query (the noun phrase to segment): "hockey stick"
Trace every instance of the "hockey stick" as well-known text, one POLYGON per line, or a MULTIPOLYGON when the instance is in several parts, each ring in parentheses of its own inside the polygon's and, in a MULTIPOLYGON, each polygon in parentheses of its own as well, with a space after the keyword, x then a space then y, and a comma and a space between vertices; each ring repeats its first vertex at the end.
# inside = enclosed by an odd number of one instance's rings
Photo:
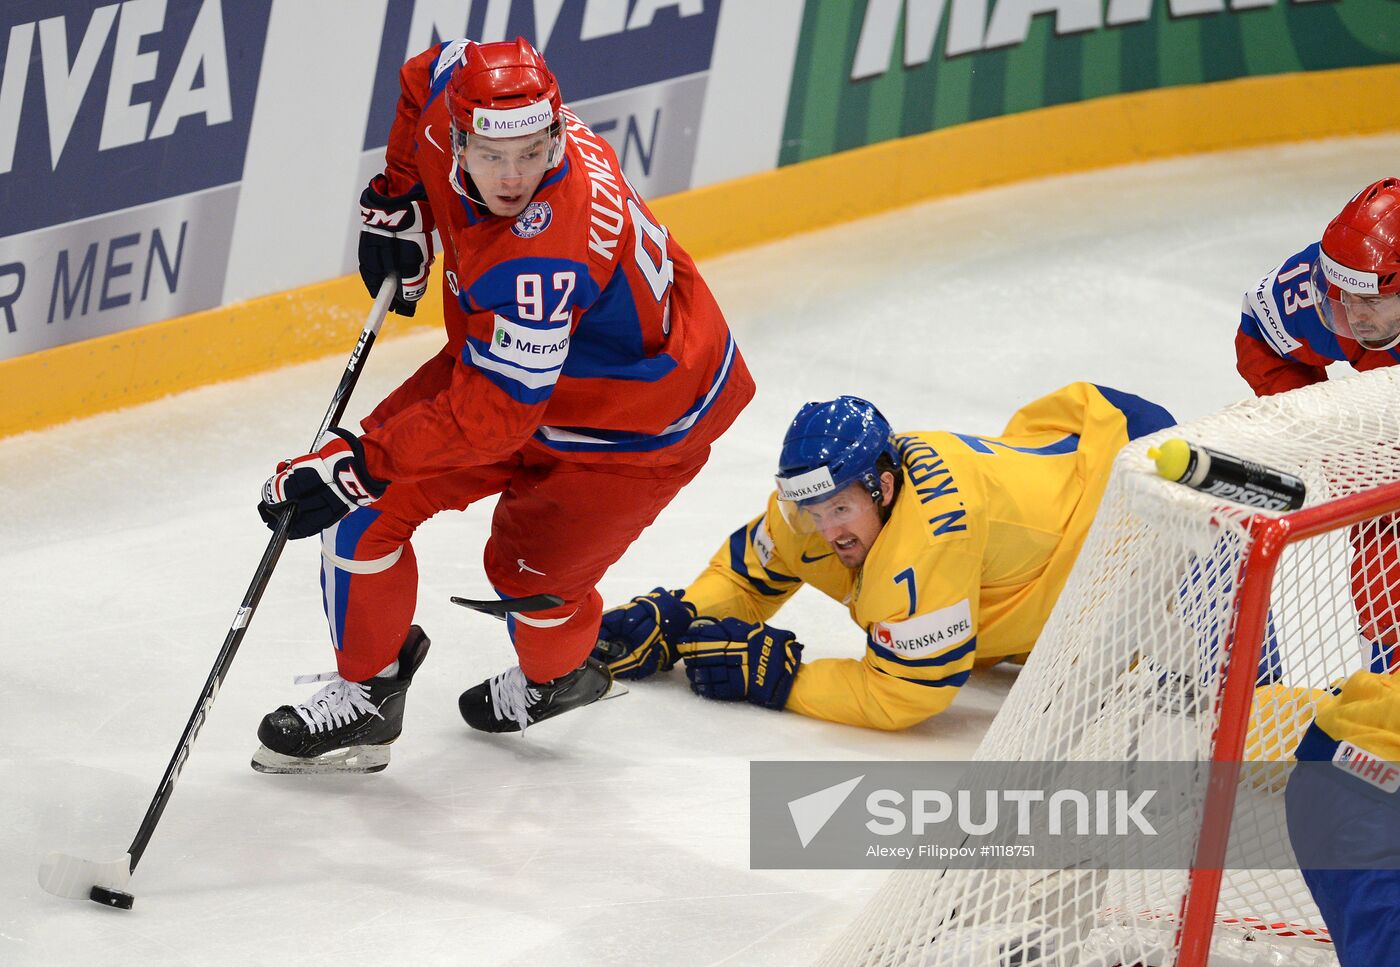
MULTIPOLYGON (((97 903, 130 910, 135 898, 125 890, 166 807, 195 740, 222 685, 286 543, 293 510, 290 506, 283 510, 197 702, 126 855, 108 861, 95 861, 52 852, 41 863, 38 882, 46 892, 69 898, 87 897, 97 903)), ((383 282, 318 431, 313 438, 312 447, 329 428, 339 422, 398 286, 398 277, 390 273, 383 282)))
POLYGON ((522 597, 498 599, 470 599, 454 596, 450 598, 451 602, 460 606, 505 620, 509 613, 526 613, 544 610, 562 605, 563 599, 553 594, 537 594, 522 597))
MULTIPOLYGON (((564 600, 556 595, 545 593, 519 597, 499 599, 468 599, 456 596, 450 597, 451 603, 504 620, 512 613, 526 613, 544 610, 562 605, 564 600)), ((606 700, 627 694, 629 690, 619 682, 613 680, 608 690, 599 700, 606 700)), ((596 647, 601 647, 605 644, 601 639, 596 647)))

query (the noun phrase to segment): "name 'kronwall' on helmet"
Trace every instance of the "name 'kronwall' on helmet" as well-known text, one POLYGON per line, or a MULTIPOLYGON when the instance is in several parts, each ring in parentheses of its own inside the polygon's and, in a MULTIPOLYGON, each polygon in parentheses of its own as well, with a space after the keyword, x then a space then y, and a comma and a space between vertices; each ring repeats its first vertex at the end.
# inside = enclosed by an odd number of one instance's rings
POLYGON ((1390 177, 1374 182, 1356 194, 1326 228, 1321 239, 1320 254, 1312 270, 1312 286, 1319 313, 1330 331, 1354 340, 1368 350, 1386 350, 1400 343, 1400 179, 1390 177))
POLYGON ((884 495, 880 476, 884 472, 894 473, 896 493, 901 475, 891 425, 875 406, 862 398, 842 395, 831 401, 805 403, 790 424, 782 445, 776 479, 780 505, 787 520, 800 532, 811 532, 812 526, 803 526, 803 509, 823 502, 853 484, 859 484, 881 511, 881 520, 888 518, 889 507, 882 507, 884 495))
MULTIPOLYGON (((550 171, 564 160, 566 137, 559 86, 541 54, 521 36, 510 42, 466 43, 461 52, 461 60, 444 93, 451 124, 451 142, 455 165, 470 175, 468 148, 474 139, 511 139, 548 131, 549 145, 544 167, 550 171)), ((461 194, 466 194, 454 172, 453 184, 461 194)))

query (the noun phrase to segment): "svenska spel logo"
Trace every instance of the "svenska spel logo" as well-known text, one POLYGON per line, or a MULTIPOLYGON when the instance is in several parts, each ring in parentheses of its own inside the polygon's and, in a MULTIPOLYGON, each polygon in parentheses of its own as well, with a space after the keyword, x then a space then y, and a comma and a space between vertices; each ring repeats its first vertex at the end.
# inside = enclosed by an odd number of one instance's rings
POLYGON ((511 230, 517 236, 523 238, 531 238, 546 230, 552 221, 552 210, 548 202, 532 202, 521 212, 511 230))

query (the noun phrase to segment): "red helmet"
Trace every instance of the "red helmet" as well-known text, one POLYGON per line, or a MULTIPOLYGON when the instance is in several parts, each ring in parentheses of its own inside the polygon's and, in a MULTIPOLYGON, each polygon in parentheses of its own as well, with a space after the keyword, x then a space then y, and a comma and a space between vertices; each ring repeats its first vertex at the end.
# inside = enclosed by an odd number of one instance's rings
POLYGON ((1368 349, 1387 349, 1400 342, 1400 303, 1393 300, 1400 292, 1400 178, 1384 178, 1366 187, 1353 197, 1327 227, 1321 239, 1321 251, 1313 270, 1313 285, 1323 320, 1333 332, 1355 339, 1368 349))
POLYGON ((487 138, 513 138, 548 129, 551 136, 548 164, 551 168, 562 160, 564 148, 562 102, 557 82, 541 55, 521 36, 513 42, 467 43, 461 54, 462 63, 447 86, 445 93, 447 108, 451 119, 454 150, 460 160, 471 136, 487 138))
MULTIPOLYGON (((1385 178, 1366 187, 1350 200, 1328 226, 1322 237, 1322 251, 1332 265, 1323 264, 1325 269, 1340 269, 1333 284, 1350 291, 1374 295, 1389 295, 1400 291, 1400 178, 1385 178), (1345 269, 1350 269, 1355 278, 1346 276, 1345 269)), ((1335 273, 1328 271, 1329 280, 1335 273)))

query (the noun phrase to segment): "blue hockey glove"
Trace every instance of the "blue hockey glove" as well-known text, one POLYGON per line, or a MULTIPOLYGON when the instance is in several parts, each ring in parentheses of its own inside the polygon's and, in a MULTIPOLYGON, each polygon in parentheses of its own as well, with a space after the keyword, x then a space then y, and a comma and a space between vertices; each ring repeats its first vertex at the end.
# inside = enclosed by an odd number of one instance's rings
POLYGON ((281 513, 289 502, 295 507, 288 533, 290 540, 313 535, 337 522, 353 508, 367 506, 384 494, 388 484, 371 476, 366 468, 363 446, 355 435, 339 428, 332 428, 323 435, 315 452, 279 462, 276 473, 264 483, 258 510, 269 529, 275 529, 281 513))
POLYGON ((802 646, 792 633, 760 623, 752 624, 733 617, 717 621, 702 618, 692 623, 676 644, 676 650, 683 659, 692 691, 703 697, 727 701, 746 700, 766 708, 781 709, 785 706, 801 661, 802 646))
POLYGON ((410 317, 414 315, 416 304, 426 291, 430 266, 433 261, 432 238, 426 227, 427 197, 421 183, 403 195, 391 196, 384 193, 388 188, 387 178, 381 174, 374 177, 362 193, 360 200, 361 230, 358 247, 359 269, 370 295, 375 296, 388 273, 396 273, 400 278, 399 288, 389 308, 396 313, 410 317))
POLYGON ((646 678, 659 671, 669 671, 678 659, 673 643, 696 615, 695 607, 683 599, 683 592, 656 588, 647 595, 634 598, 630 603, 604 612, 593 657, 608 664, 615 678, 638 680, 646 678))

